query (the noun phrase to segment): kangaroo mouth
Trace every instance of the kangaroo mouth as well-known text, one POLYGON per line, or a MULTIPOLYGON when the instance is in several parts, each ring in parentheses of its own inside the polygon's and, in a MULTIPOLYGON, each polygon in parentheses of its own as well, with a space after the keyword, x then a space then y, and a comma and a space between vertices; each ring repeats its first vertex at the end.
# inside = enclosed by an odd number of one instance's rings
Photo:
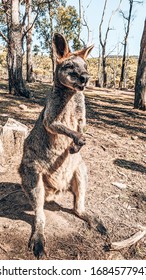
POLYGON ((83 91, 85 86, 82 86, 75 84, 74 87, 75 88, 80 91, 83 91))

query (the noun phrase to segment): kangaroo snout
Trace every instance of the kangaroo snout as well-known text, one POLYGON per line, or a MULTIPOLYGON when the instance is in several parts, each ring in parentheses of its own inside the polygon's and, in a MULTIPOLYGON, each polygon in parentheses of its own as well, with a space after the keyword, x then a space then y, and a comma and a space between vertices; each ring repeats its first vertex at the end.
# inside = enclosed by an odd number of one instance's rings
POLYGON ((80 76, 80 80, 82 84, 87 84, 87 83, 89 79, 89 75, 87 74, 83 74, 80 76))

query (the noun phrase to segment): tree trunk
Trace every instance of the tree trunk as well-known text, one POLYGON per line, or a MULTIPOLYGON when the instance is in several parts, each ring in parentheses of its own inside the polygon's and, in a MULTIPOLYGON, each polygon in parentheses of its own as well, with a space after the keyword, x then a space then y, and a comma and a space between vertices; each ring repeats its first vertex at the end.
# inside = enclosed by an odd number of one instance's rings
POLYGON ((34 81, 33 71, 32 56, 32 35, 31 20, 32 6, 32 2, 31 0, 27 0, 26 3, 26 9, 28 16, 28 22, 27 29, 28 31, 26 37, 26 42, 27 46, 26 53, 26 71, 27 69, 26 78, 27 82, 31 82, 30 83, 34 81))
POLYGON ((125 72, 125 67, 126 59, 126 55, 127 43, 127 39, 124 44, 124 50, 122 60, 122 65, 120 78, 119 87, 121 90, 123 88, 123 84, 125 72))
POLYGON ((126 58, 127 45, 128 37, 130 29, 131 18, 132 14, 132 10, 134 1, 133 0, 129 0, 129 6, 130 4, 128 17, 127 19, 125 15, 124 14, 125 13, 121 13, 123 14, 123 18, 125 18, 127 21, 128 22, 127 25, 125 32, 124 44, 124 48, 122 61, 122 65, 120 78, 119 87, 120 88, 122 89, 123 88, 123 84, 125 72, 126 58))
POLYGON ((53 78, 53 82, 54 80, 55 66, 56 68, 55 62, 53 50, 52 45, 53 31, 53 19, 51 13, 52 8, 51 3, 52 2, 48 2, 48 7, 50 22, 50 30, 51 40, 49 40, 50 55, 52 63, 52 68, 53 78))
POLYGON ((30 95, 29 91, 26 89, 24 83, 22 75, 22 66, 23 62, 22 47, 22 27, 20 23, 19 16, 19 0, 18 0, 9 1, 11 0, 7 1, 6 12, 7 21, 8 29, 8 48, 7 61, 8 67, 9 87, 9 94, 20 95, 25 97, 29 97, 30 95))
POLYGON ((138 66, 136 78, 135 89, 135 93, 134 108, 140 109, 146 111, 146 21, 145 19, 144 29, 141 41, 140 52, 138 64, 138 66))
POLYGON ((102 81, 101 85, 102 87, 106 87, 107 85, 107 78, 106 65, 106 61, 105 50, 103 47, 102 52, 102 81))

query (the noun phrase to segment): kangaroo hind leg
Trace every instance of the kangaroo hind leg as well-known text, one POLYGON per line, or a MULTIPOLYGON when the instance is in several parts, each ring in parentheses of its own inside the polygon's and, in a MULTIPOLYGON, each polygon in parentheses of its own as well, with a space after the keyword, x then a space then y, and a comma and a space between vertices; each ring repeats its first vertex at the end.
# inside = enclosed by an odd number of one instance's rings
POLYGON ((41 173, 36 173, 36 171, 32 168, 27 169, 26 165, 24 171, 26 172, 21 173, 22 179, 22 186, 28 198, 30 203, 32 206, 35 213, 34 230, 33 228, 32 236, 29 243, 29 248, 32 249, 35 256, 38 259, 43 256, 44 253, 45 255, 45 248, 44 250, 45 244, 44 230, 45 224, 44 203, 45 198, 45 194, 44 185, 41 173))
POLYGON ((71 189, 74 196, 74 211, 77 216, 84 220, 89 224, 90 224, 89 218, 88 215, 85 210, 85 196, 88 180, 87 176, 87 172, 86 167, 84 162, 82 161, 74 173, 71 183, 71 189))

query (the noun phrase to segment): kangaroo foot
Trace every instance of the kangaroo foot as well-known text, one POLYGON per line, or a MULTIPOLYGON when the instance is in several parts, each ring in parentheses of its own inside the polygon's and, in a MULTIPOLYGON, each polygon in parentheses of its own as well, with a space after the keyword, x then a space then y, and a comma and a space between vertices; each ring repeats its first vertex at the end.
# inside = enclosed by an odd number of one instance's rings
POLYGON ((77 216, 81 219, 86 222, 89 228, 91 228, 92 223, 92 219, 90 215, 87 213, 86 212, 80 213, 76 211, 74 211, 75 215, 77 216))
POLYGON ((101 235, 108 236, 108 232, 106 228, 102 222, 103 221, 96 219, 98 218, 94 218, 94 222, 96 225, 96 229, 101 235))
POLYGON ((78 216, 78 217, 86 222, 87 222, 89 229, 91 229, 91 228, 95 230, 96 231, 98 231, 101 235, 108 236, 108 232, 104 225, 103 224, 101 220, 94 216, 90 215, 87 213, 79 213, 76 211, 74 211, 75 215, 78 216))
POLYGON ((44 254, 46 257, 46 253, 44 247, 45 249, 45 239, 43 235, 44 234, 37 234, 35 232, 31 239, 29 243, 29 249, 33 251, 35 257, 38 259, 42 258, 44 254))

